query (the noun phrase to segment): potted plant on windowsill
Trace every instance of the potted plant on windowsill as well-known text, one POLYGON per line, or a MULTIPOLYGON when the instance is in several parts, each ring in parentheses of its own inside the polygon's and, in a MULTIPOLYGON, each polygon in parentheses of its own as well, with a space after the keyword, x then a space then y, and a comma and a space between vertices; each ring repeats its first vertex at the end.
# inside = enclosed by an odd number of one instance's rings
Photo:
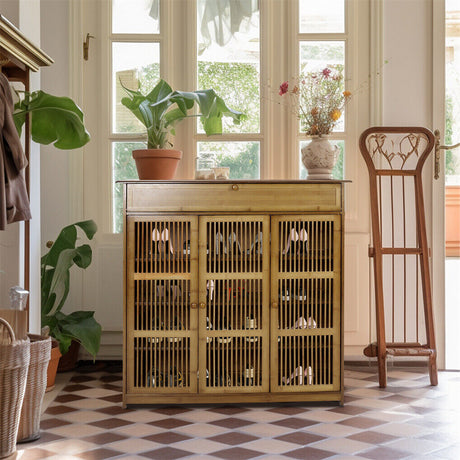
POLYGON ((88 243, 77 246, 77 228, 81 229, 90 241, 98 229, 93 220, 87 220, 64 227, 46 254, 41 257, 41 317, 42 327, 49 327, 50 335, 58 341, 60 350, 63 355, 68 351, 72 341, 79 342, 94 358, 97 354, 100 347, 101 327, 94 317, 94 311, 75 311, 69 314, 65 314, 61 311, 68 296, 70 285, 70 269, 74 264, 80 268, 85 269, 89 266, 92 260, 92 250, 88 243))
POLYGON ((181 151, 171 149, 172 145, 167 136, 175 135, 175 126, 186 117, 195 116, 200 117, 206 135, 222 134, 222 117, 226 116, 232 118, 235 124, 239 123, 243 115, 242 113, 228 108, 224 101, 212 89, 189 92, 174 91, 166 81, 160 80, 149 94, 144 95, 139 91, 131 90, 122 85, 128 95, 121 100, 122 104, 130 110, 141 122, 147 129, 147 149, 136 150, 132 151, 140 180, 152 179, 165 180, 173 178, 182 155, 181 151), (198 115, 191 112, 195 105, 200 109, 198 115))

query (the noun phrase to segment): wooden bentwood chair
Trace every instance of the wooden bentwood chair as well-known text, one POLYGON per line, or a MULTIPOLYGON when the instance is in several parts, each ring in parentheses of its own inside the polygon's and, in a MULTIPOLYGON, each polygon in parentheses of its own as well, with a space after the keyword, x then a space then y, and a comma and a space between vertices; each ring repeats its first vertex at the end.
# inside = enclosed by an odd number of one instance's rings
POLYGON ((422 168, 435 143, 435 137, 430 130, 420 127, 373 127, 364 131, 360 137, 360 149, 369 170, 373 248, 369 247, 369 257, 373 257, 377 334, 377 343, 372 343, 364 349, 365 356, 378 358, 379 380, 380 387, 386 387, 386 356, 427 356, 429 360, 429 372, 431 385, 437 385, 436 351, 429 267, 429 250, 427 242, 422 182, 422 168))

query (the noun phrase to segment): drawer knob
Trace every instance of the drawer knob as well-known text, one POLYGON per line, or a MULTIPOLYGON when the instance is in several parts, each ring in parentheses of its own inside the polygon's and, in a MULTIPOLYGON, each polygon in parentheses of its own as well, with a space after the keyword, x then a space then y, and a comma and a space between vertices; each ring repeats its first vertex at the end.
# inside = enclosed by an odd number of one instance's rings
POLYGON ((199 306, 200 306, 201 309, 204 309, 206 306, 204 302, 200 302, 199 306))
POLYGON ((237 184, 233 184, 232 187, 232 188, 234 191, 238 191, 239 190, 239 186, 237 184))
POLYGON ((275 302, 273 302, 272 307, 274 309, 278 308, 278 304, 275 302))
POLYGON ((191 303, 191 309, 196 309, 197 307, 197 303, 191 303))

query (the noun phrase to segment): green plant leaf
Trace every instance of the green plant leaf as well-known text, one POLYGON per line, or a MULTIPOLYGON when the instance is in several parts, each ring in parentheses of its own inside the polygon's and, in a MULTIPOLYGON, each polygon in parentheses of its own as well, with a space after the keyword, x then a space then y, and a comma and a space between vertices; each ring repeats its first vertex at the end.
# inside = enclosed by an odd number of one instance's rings
POLYGON ((150 102, 156 102, 160 101, 164 99, 173 92, 172 88, 170 86, 165 80, 161 79, 160 80, 157 84, 148 95, 144 97, 150 102))
POLYGON ((31 113, 31 130, 32 138, 35 142, 46 145, 53 143, 56 148, 63 149, 73 149, 82 147, 90 140, 90 136, 85 127, 83 120, 83 114, 79 107, 69 98, 53 96, 42 91, 38 91, 30 93, 26 97, 15 104, 13 116, 16 127, 20 135, 27 113, 31 113))
POLYGON ((68 338, 78 341, 94 358, 97 354, 100 346, 101 328, 100 324, 94 319, 94 311, 77 311, 65 316, 61 311, 56 314, 56 318, 60 328, 61 337, 68 338))
POLYGON ((129 97, 122 98, 122 104, 126 107, 147 127, 148 143, 148 148, 164 148, 168 142, 167 137, 168 133, 174 136, 173 126, 185 118, 191 116, 200 116, 204 128, 207 135, 222 134, 222 116, 231 117, 236 125, 243 117, 242 113, 228 108, 224 101, 211 89, 191 92, 179 91, 173 91, 169 84, 161 79, 148 95, 144 96, 138 91, 130 90, 122 85, 129 97), (190 112, 196 104, 199 109, 199 115, 190 112))
POLYGON ((92 252, 91 248, 87 243, 76 247, 77 237, 77 228, 81 228, 88 239, 92 239, 97 230, 97 226, 93 220, 87 220, 70 225, 63 228, 47 254, 44 255, 41 260, 41 278, 42 282, 41 297, 41 309, 42 317, 51 315, 60 310, 66 301, 69 291, 69 271, 73 264, 84 269, 90 265, 92 258, 92 252))
POLYGON ((87 220, 72 224, 63 228, 54 242, 48 253, 42 257, 42 266, 45 264, 52 267, 56 267, 57 262, 60 252, 65 249, 70 249, 74 248, 77 240, 77 227, 81 229, 89 240, 91 241, 97 231, 97 226, 94 220, 87 220))

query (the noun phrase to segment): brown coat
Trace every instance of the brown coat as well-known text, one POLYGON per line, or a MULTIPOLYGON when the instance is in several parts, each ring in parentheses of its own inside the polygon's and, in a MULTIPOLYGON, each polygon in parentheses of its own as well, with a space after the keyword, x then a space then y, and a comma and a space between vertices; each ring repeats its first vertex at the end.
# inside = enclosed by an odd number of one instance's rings
POLYGON ((24 154, 22 147, 13 119, 13 102, 10 85, 5 75, 0 72, 0 230, 4 230, 7 223, 31 219, 29 200, 24 177, 24 169, 27 165, 27 160, 24 154))

